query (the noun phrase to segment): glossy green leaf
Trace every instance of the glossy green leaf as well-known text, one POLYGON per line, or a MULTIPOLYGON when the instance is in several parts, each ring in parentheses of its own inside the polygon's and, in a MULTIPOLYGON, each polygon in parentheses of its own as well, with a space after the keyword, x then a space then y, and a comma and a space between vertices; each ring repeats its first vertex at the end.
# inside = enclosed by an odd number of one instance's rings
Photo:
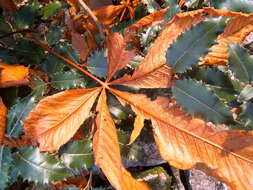
POLYGON ((104 51, 96 51, 95 53, 88 58, 87 67, 88 71, 97 76, 98 77, 102 78, 106 78, 107 74, 107 60, 104 51))
POLYGON ((210 48, 214 43, 217 36, 222 32, 224 27, 225 27, 226 23, 224 19, 216 19, 202 22, 194 26, 189 30, 185 32, 176 39, 172 45, 168 50, 166 54, 167 62, 168 65, 171 66, 174 72, 182 73, 189 69, 195 64, 200 61, 204 54, 206 54, 210 49, 210 48))
POLYGON ((31 83, 32 81, 35 85, 32 89, 32 91, 30 95, 31 96, 37 98, 35 99, 39 99, 43 97, 47 89, 47 85, 44 81, 39 78, 33 78, 32 80, 31 78, 31 83))
POLYGON ((252 82, 253 80, 253 59, 248 52, 248 50, 237 44, 230 44, 229 47, 229 64, 230 68, 235 75, 235 77, 242 81, 243 82, 252 82))
POLYGON ((59 43, 62 37, 63 29, 63 27, 58 27, 60 26, 56 27, 51 30, 47 33, 46 32, 45 39, 50 46, 55 44, 59 43))
POLYGON ((55 14, 62 8, 62 4, 61 2, 56 0, 57 1, 53 1, 49 3, 45 6, 42 8, 41 8, 40 12, 42 16, 43 19, 47 19, 49 18, 55 14))
POLYGON ((253 11, 253 1, 251 0, 221 0, 217 1, 209 0, 212 6, 215 6, 216 8, 229 10, 234 11, 246 13, 252 13, 253 11))
POLYGON ((25 39, 21 39, 23 40, 19 40, 17 45, 14 47, 15 51, 14 50, 15 54, 13 55, 17 56, 17 58, 24 60, 26 64, 31 64, 31 65, 35 64, 39 64, 44 60, 46 56, 44 52, 44 49, 40 46, 33 42, 33 41, 25 39))
MULTIPOLYGON (((66 62, 61 59, 60 59, 54 55, 50 54, 48 54, 48 55, 45 62, 42 63, 42 70, 47 73, 49 74, 53 74, 59 72, 60 72, 71 69, 70 68, 70 67, 66 62)), ((61 55, 69 59, 74 62, 74 63, 79 64, 79 55, 72 47, 72 45, 66 42, 61 42, 59 43, 52 49, 61 55)))
POLYGON ((86 81, 83 75, 81 75, 75 72, 71 72, 67 71, 69 72, 63 72, 65 73, 59 72, 51 75, 51 83, 52 87, 58 90, 63 90, 79 88, 85 88, 86 84, 86 81))
POLYGON ((42 80, 38 78, 35 78, 31 80, 35 85, 32 89, 30 94, 29 95, 22 99, 18 99, 14 105, 9 109, 7 116, 7 124, 6 131, 7 135, 17 137, 23 133, 23 125, 22 123, 25 118, 31 110, 36 104, 37 101, 41 98, 42 98, 47 88, 47 86, 42 80))
POLYGON ((25 98, 17 101, 17 103, 10 108, 7 115, 7 124, 6 131, 7 135, 16 137, 20 136, 23 132, 23 126, 22 122, 31 110, 36 104, 35 98, 33 97, 27 97, 25 98))
POLYGON ((161 167, 154 167, 154 168, 147 170, 138 174, 137 177, 137 178, 142 180, 149 184, 151 186, 152 190, 169 190, 173 187, 171 187, 172 183, 172 177, 168 175, 166 171, 161 167))
POLYGON ((241 92, 238 98, 239 101, 248 101, 253 98, 253 87, 250 85, 246 85, 241 92))
POLYGON ((204 116, 205 119, 212 122, 216 124, 223 123, 229 123, 233 120, 232 116, 232 112, 217 98, 211 90, 209 90, 207 86, 200 82, 197 82, 191 79, 185 79, 176 82, 172 89, 173 96, 182 107, 186 108, 191 115, 195 116, 199 115, 204 116))
POLYGON ((92 149, 92 144, 90 140, 86 140, 88 141, 82 141, 72 142, 66 145, 63 149, 63 153, 60 158, 62 162, 63 163, 68 167, 72 169, 80 169, 84 168, 86 169, 90 168, 93 164, 92 149))
POLYGON ((227 101, 230 101, 236 98, 235 96, 236 94, 236 90, 235 92, 234 87, 229 78, 228 74, 221 71, 215 67, 204 67, 197 69, 189 73, 189 76, 199 81, 201 81, 207 84, 210 89, 215 92, 215 93, 218 97, 223 99, 227 101))
POLYGON ((12 155, 9 149, 10 148, 8 148, 4 146, 0 146, 0 189, 5 189, 5 188, 9 182, 10 178, 10 170, 12 159, 12 155))
POLYGON ((28 28, 35 23, 39 16, 39 12, 40 4, 38 1, 39 0, 36 0, 32 1, 28 1, 30 2, 20 7, 16 13, 14 22, 15 22, 16 27, 19 29, 24 29, 28 28))
POLYGON ((46 183, 63 180, 71 176, 67 169, 63 167, 59 160, 54 156, 56 155, 45 153, 41 153, 38 148, 28 147, 22 149, 15 154, 14 163, 13 161, 14 166, 18 169, 19 173, 23 178, 29 180, 27 181, 32 181, 42 183, 46 183))
POLYGON ((242 111, 239 116, 238 119, 238 120, 242 121, 244 125, 243 126, 241 129, 246 129, 253 130, 253 103, 251 102, 247 102, 245 103, 241 106, 242 110, 242 111))

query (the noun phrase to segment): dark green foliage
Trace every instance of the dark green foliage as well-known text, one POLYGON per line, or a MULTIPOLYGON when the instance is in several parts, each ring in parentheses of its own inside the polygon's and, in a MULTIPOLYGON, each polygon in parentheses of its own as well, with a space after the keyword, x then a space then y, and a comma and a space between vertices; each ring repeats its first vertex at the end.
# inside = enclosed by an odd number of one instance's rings
POLYGON ((202 22, 194 26, 189 30, 177 38, 172 45, 168 50, 166 56, 167 60, 167 64, 172 67, 174 72, 180 73, 184 72, 189 69, 200 60, 202 56, 208 52, 210 47, 212 46, 218 34, 222 32, 224 27, 225 27, 226 23, 224 19, 218 20, 213 20, 202 22))
POLYGON ((25 6, 20 7, 18 11, 16 12, 15 19, 14 21, 17 29, 24 29, 28 28, 35 23, 39 16, 39 9, 40 5, 38 1, 39 0, 35 0, 33 1, 29 1, 29 3, 24 5, 25 6))
POLYGON ((61 27, 56 27, 54 28, 47 33, 46 32, 45 39, 47 42, 49 46, 54 45, 59 42, 62 37, 63 28, 61 27))
POLYGON ((216 1, 210 0, 209 1, 211 4, 213 6, 220 9, 225 9, 239 12, 248 13, 252 13, 253 11, 253 2, 250 0, 220 0, 216 1))
POLYGON ((7 124, 6 133, 10 136, 14 136, 16 137, 22 134, 23 128, 22 122, 25 118, 27 115, 36 104, 35 99, 34 97, 28 97, 21 100, 18 100, 16 104, 9 109, 7 117, 7 124))
POLYGON ((83 141, 71 142, 64 147, 62 151, 65 152, 61 155, 60 159, 67 167, 75 170, 85 168, 85 169, 89 169, 93 164, 92 149, 92 144, 90 140, 85 140, 83 141))
POLYGON ((107 74, 107 60, 104 51, 97 51, 92 55, 90 56, 87 63, 87 67, 88 71, 97 76, 98 77, 102 78, 106 78, 107 74))
POLYGON ((62 4, 61 2, 56 0, 57 1, 53 1, 49 3, 45 6, 42 9, 41 7, 40 14, 41 14, 43 19, 47 19, 54 15, 55 14, 62 8, 62 4))
POLYGON ((60 162, 53 154, 43 153, 40 152, 38 148, 29 147, 25 148, 24 148, 17 152, 16 151, 14 161, 13 163, 16 168, 18 168, 19 173, 23 178, 29 180, 27 181, 32 181, 42 183, 46 183, 63 180, 71 176, 71 174, 60 162))
POLYGON ((10 27, 6 22, 3 16, 0 15, 0 33, 1 35, 6 33, 11 32, 11 28, 10 27))
POLYGON ((234 44, 230 44, 229 47, 229 64, 230 68, 235 75, 236 78, 243 82, 248 82, 248 83, 253 81, 253 60, 250 56, 250 55, 246 49, 239 45, 234 44))
MULTIPOLYGON (((61 72, 65 70, 69 70, 70 66, 66 64, 66 62, 51 54, 48 54, 45 62, 42 63, 42 70, 47 73, 49 74, 53 74, 57 72, 61 72)), ((70 44, 66 42, 60 42, 52 49, 57 52, 61 55, 69 59, 74 62, 74 63, 79 64, 79 56, 77 52, 72 48, 71 44, 70 44)))
POLYGON ((55 73, 51 75, 51 86, 56 89, 59 90, 64 90, 78 88, 85 88, 86 84, 86 81, 83 75, 81 75, 73 71, 68 71, 63 73, 61 72, 55 73))
POLYGON ((161 167, 155 167, 153 168, 145 171, 137 175, 138 178, 146 182, 151 186, 152 190, 171 190, 171 180, 172 182, 171 176, 169 176, 165 170, 161 167))
POLYGON ((174 86, 172 88, 173 97, 176 98, 177 102, 181 104, 183 106, 182 107, 186 108, 191 115, 196 116, 200 115, 204 116, 206 120, 211 121, 216 124, 223 123, 230 123, 233 118, 232 119, 232 114, 228 107, 227 107, 213 94, 211 90, 209 90, 207 86, 200 82, 197 82, 191 79, 183 79, 185 80, 180 80, 176 82, 174 86))
POLYGON ((12 155, 9 149, 10 148, 4 147, 6 146, 1 146, 0 149, 0 179, 0 190, 5 189, 6 186, 10 179, 10 170, 12 159, 12 155))
POLYGON ((244 129, 246 129, 253 130, 253 114, 252 116, 253 110, 253 103, 251 102, 247 102, 245 103, 241 106, 242 110, 241 114, 239 116, 238 120, 242 121, 243 122, 243 126, 239 128, 244 129))
POLYGON ((31 83, 32 81, 35 85, 32 89, 31 95, 29 96, 34 97, 36 98, 34 99, 38 99, 37 100, 43 97, 47 89, 47 85, 44 81, 39 78, 33 78, 32 80, 31 78, 31 83))
POLYGON ((246 85, 242 90, 238 98, 239 101, 248 101, 253 98, 253 87, 250 85, 246 85))
POLYGON ((201 81, 207 84, 210 89, 215 92, 217 96, 227 101, 230 101, 236 98, 235 96, 236 92, 234 89, 234 87, 227 73, 225 73, 221 71, 215 67, 201 67, 203 68, 196 69, 189 73, 189 76, 199 81, 201 81))
POLYGON ((45 56, 44 49, 30 40, 23 39, 19 41, 15 48, 15 52, 14 52, 17 57, 25 62, 25 64, 39 64, 44 60, 45 56))

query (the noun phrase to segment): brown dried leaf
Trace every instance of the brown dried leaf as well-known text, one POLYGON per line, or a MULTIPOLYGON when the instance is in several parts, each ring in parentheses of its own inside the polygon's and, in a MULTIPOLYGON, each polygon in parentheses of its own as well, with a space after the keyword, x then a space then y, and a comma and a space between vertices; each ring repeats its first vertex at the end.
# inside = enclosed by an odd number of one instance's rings
POLYGON ((211 126, 205 123, 202 119, 189 116, 186 111, 182 109, 170 99, 163 97, 159 97, 154 101, 152 101, 142 94, 132 94, 120 91, 111 88, 110 91, 126 102, 143 112, 146 119, 151 119, 152 121, 155 138, 159 150, 162 157, 175 167, 183 169, 197 168, 227 183, 232 189, 236 190, 251 189, 253 186, 252 175, 253 177, 253 144, 252 140, 253 136, 253 131, 239 131, 234 130, 218 131, 214 130, 215 126, 211 126))
POLYGON ((133 79, 132 78, 130 75, 125 75, 124 77, 114 81, 109 84, 115 84, 129 86, 137 88, 170 88, 172 84, 172 80, 173 76, 172 75, 172 69, 166 66, 163 66, 139 78, 133 79), (128 81, 126 80, 127 78, 128 80, 128 81))
POLYGON ((30 112, 28 116, 24 122, 25 129, 25 133, 32 141, 40 143, 40 151, 48 151, 50 152, 57 151, 60 147, 71 139, 79 128, 82 123, 88 118, 90 114, 90 110, 95 102, 96 98, 100 91, 100 88, 94 88, 96 89, 91 89, 69 90, 47 97, 40 101, 34 109, 30 112))
POLYGON ((4 104, 1 97, 0 98, 0 144, 4 143, 3 142, 4 135, 5 133, 6 123, 7 109, 4 104))
POLYGON ((116 72, 125 67, 128 63, 135 55, 136 54, 132 51, 128 51, 124 49, 126 49, 126 44, 123 37, 120 33, 111 33, 110 31, 108 38, 107 37, 108 56, 108 70, 107 81, 109 81, 113 76, 116 72))
POLYGON ((231 17, 234 19, 230 20, 223 33, 218 36, 217 41, 219 43, 212 46, 211 50, 199 64, 220 65, 226 65, 228 62, 228 50, 227 43, 242 43, 249 34, 249 33, 253 31, 253 15, 251 14, 246 14, 238 12, 234 12, 225 10, 217 10, 210 8, 205 8, 205 11, 213 17, 223 16, 224 17, 231 17))
POLYGON ((7 11, 11 12, 15 12, 17 9, 16 3, 12 0, 0 0, 0 7, 7 11))
POLYGON ((72 8, 73 13, 76 14, 79 12, 79 5, 80 7, 78 0, 65 0, 72 8))
POLYGON ((3 62, 0 62, 0 69, 2 69, 0 73, 0 83, 8 82, 13 81, 21 80, 29 78, 28 77, 29 72, 28 68, 25 67, 21 65, 9 65, 3 62))
POLYGON ((93 150, 96 164, 100 167, 114 188, 118 190, 148 190, 150 189, 145 183, 138 181, 132 177, 130 173, 123 167, 121 160, 119 145, 118 136, 117 138, 116 128, 109 112, 107 105, 107 98, 104 90, 99 99, 97 107, 98 114, 96 120, 97 130, 94 136, 93 141, 93 150))
POLYGON ((124 35, 128 42, 130 40, 135 33, 136 32, 145 28, 154 26, 160 24, 164 21, 164 17, 165 15, 168 10, 168 8, 166 8, 157 11, 142 18, 132 25, 125 29, 125 35, 124 35))
MULTIPOLYGON (((133 81, 131 80, 139 80, 139 78, 141 78, 157 69, 158 69, 166 63, 165 53, 168 48, 177 37, 183 32, 187 30, 193 25, 198 23, 204 19, 205 18, 201 15, 203 14, 204 10, 200 10, 183 13, 178 14, 174 16, 174 17, 165 27, 149 50, 147 55, 138 68, 130 78, 128 74, 119 79, 121 83, 133 81)), ((117 81, 116 81, 112 83, 120 83, 117 81)))
POLYGON ((95 10, 103 6, 105 6, 112 5, 112 1, 110 0, 86 0, 86 2, 90 9, 91 7, 91 10, 95 10))

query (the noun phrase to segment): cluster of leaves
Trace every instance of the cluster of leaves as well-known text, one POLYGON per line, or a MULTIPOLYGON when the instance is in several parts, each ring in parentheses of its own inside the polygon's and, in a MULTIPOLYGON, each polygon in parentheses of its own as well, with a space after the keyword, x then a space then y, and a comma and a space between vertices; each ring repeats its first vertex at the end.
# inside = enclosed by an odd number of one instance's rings
POLYGON ((178 169, 196 168, 226 183, 233 189, 251 189, 253 172, 252 147, 253 111, 253 86, 253 60, 248 51, 242 44, 253 29, 253 2, 249 0, 225 0, 216 2, 207 0, 164 0, 150 1, 146 0, 96 1, 68 0, 64 1, 50 0, 31 0, 20 4, 12 0, 4 1, 0 0, 2 11, 0 18, 0 163, 0 189, 4 189, 26 180, 34 189, 73 189, 78 188, 130 190, 171 189, 171 178, 163 168, 154 166, 142 148, 156 145, 162 159, 178 169), (130 161, 135 161, 138 166, 153 166, 151 170, 130 172, 126 168, 131 167, 130 161), (92 176, 100 180, 91 180, 92 176))

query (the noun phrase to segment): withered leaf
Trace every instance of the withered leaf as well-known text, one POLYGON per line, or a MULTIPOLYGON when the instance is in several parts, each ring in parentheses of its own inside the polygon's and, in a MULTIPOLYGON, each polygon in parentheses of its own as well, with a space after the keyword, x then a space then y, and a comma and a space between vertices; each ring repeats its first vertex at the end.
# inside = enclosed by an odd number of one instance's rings
POLYGON ((130 60, 134 57, 135 53, 132 51, 127 51, 126 48, 126 44, 123 37, 120 33, 110 33, 107 39, 108 53, 108 71, 107 80, 109 81, 115 73, 126 66, 130 60))
POLYGON ((154 135, 159 150, 162 157, 175 167, 183 169, 197 168, 227 183, 233 189, 250 189, 253 185, 251 178, 253 174, 253 155, 252 157, 253 145, 252 141, 253 135, 252 131, 237 131, 233 130, 217 131, 200 118, 193 118, 184 110, 172 100, 164 97, 159 97, 154 101, 152 101, 144 95, 140 94, 133 94, 112 89, 109 90, 117 96, 144 113, 143 116, 147 119, 152 119, 154 135))
POLYGON ((38 142, 40 145, 40 150, 50 152, 57 151, 60 147, 71 139, 79 128, 82 123, 88 118, 90 114, 90 110, 92 107, 101 88, 94 88, 96 89, 91 89, 69 90, 47 97, 41 100, 34 109, 30 112, 28 116, 24 122, 26 136, 35 142, 38 142))
POLYGON ((5 133, 6 123, 7 109, 4 104, 1 97, 0 98, 0 145, 3 141, 4 135, 5 133))
MULTIPOLYGON (((3 62, 0 62, 0 87, 3 86, 3 87, 7 84, 5 83, 10 83, 10 85, 7 87, 11 86, 12 81, 18 83, 18 81, 22 83, 26 81, 28 81, 29 69, 21 65, 9 65, 3 62)), ((15 83, 14 85, 16 85, 15 83)))
POLYGON ((151 189, 143 182, 138 181, 132 177, 130 173, 126 170, 122 164, 121 159, 119 145, 118 136, 117 138, 116 128, 109 111, 106 100, 107 99, 105 91, 103 90, 98 102, 97 108, 98 114, 96 120, 97 131, 96 132, 93 139, 93 148, 95 159, 96 164, 100 167, 112 185, 114 187, 118 190, 139 190, 141 189, 146 190, 151 189))

